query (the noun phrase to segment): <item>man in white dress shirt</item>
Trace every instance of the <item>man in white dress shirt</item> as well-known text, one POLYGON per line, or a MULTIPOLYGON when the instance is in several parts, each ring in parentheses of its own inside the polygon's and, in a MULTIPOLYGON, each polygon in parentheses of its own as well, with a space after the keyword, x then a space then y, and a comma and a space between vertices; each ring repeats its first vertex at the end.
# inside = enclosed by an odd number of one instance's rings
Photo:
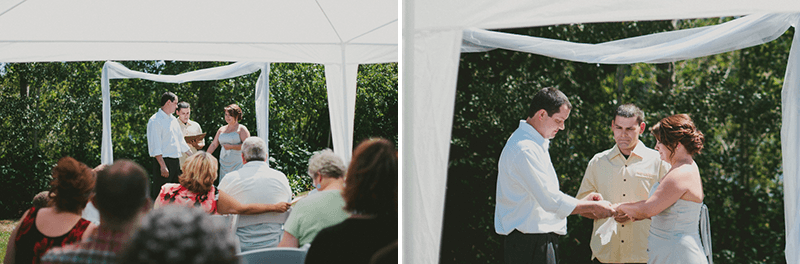
MULTIPOLYGON (((292 199, 292 192, 287 177, 281 172, 268 167, 267 158, 267 150, 266 143, 258 137, 249 137, 242 144, 242 157, 244 165, 238 170, 228 173, 219 184, 219 190, 223 191, 243 204, 257 203, 278 204, 285 211, 291 205, 287 204, 292 199)), ((242 252, 257 249, 272 247, 276 247, 280 241, 283 233, 282 223, 258 223, 237 228, 236 234, 239 239, 242 252)), ((239 215, 239 222, 245 221, 245 219, 253 216, 239 215)), ((276 214, 274 211, 264 214, 276 214)))
POLYGON ((154 114, 150 118, 147 125, 147 134, 149 155, 155 159, 152 168, 152 177, 153 183, 151 187, 151 197, 154 201, 160 190, 161 186, 166 183, 178 183, 178 177, 181 173, 179 159, 183 153, 187 152, 191 149, 185 141, 177 119, 172 115, 176 110, 178 101, 178 97, 174 94, 170 92, 166 92, 160 97, 161 108, 154 114))
POLYGON ((564 122, 569 116, 572 107, 567 97, 560 91, 554 88, 543 88, 533 97, 526 120, 520 120, 519 127, 508 140, 500 156, 498 167, 498 177, 496 193, 495 229, 498 234, 505 235, 504 255, 506 263, 543 263, 554 264, 558 262, 558 237, 566 234, 566 217, 573 214, 592 213, 601 218, 612 216, 614 212, 609 202, 603 201, 599 194, 588 195, 584 200, 579 200, 560 191, 558 178, 550 158, 549 149, 549 140, 555 137, 558 131, 564 129, 564 122))

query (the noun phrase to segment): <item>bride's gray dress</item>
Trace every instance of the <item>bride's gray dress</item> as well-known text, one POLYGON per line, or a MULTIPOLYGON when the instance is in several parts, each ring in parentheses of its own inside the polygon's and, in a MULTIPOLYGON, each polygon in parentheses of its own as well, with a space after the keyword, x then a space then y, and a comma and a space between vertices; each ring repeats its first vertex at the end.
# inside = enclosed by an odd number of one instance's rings
MULTIPOLYGON (((228 173, 237 170, 243 166, 243 163, 240 150, 229 150, 222 147, 220 152, 219 165, 219 182, 221 182, 224 176, 228 173)), ((235 145, 242 144, 239 134, 235 131, 233 132, 220 134, 218 141, 219 140, 220 145, 226 144, 235 145)))
MULTIPOLYGON (((702 203, 698 203, 679 199, 678 201, 657 215, 652 217, 650 232, 648 239, 648 253, 649 257, 648 264, 660 264, 685 263, 689 264, 702 263, 708 263, 708 261, 702 247, 699 231, 699 225, 702 203)), ((652 188, 650 194, 654 193, 659 184, 657 183, 652 188)))

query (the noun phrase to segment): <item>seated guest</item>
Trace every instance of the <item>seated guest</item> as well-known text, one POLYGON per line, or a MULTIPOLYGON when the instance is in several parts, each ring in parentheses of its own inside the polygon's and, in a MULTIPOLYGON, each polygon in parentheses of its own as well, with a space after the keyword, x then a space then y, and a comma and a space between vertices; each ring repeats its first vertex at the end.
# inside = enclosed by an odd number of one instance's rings
POLYGON ((35 195, 32 201, 32 207, 34 207, 41 208, 50 206, 51 199, 50 199, 49 195, 49 191, 42 191, 35 195))
POLYGON ((321 229, 340 223, 350 215, 343 209, 345 202, 341 195, 341 191, 344 187, 344 177, 345 167, 343 161, 329 148, 316 153, 308 161, 308 173, 312 180, 313 184, 318 192, 299 201, 292 207, 292 211, 284 226, 284 235, 278 247, 299 247, 310 243, 321 229))
POLYGON ((49 194, 54 206, 42 208, 33 207, 24 213, 18 225, 12 232, 9 238, 4 263, 39 263, 40 257, 50 248, 70 244, 82 240, 96 227, 85 219, 81 218, 82 211, 92 193, 95 183, 95 176, 91 168, 71 157, 64 157, 58 161, 52 172, 51 188, 49 194))
POLYGON ((179 176, 180 184, 169 183, 162 185, 161 190, 155 203, 155 208, 168 204, 176 204, 200 207, 208 213, 212 214, 216 213, 225 214, 255 214, 267 212, 284 212, 289 209, 289 204, 285 202, 272 204, 251 204, 243 205, 229 195, 215 188, 213 184, 217 177, 217 160, 209 153, 201 151, 189 157, 184 164, 182 168, 183 174, 179 176))
MULTIPOLYGON (((351 216, 339 224, 321 230, 312 242, 306 257, 305 263, 369 263, 372 257, 378 252, 396 242, 398 238, 397 189, 398 174, 397 169, 397 153, 392 143, 384 139, 368 139, 360 144, 356 149, 347 171, 343 196, 346 204, 344 209, 351 212, 351 216)), ((393 256, 381 255, 380 260, 385 262, 387 257, 394 260, 389 262, 397 262, 396 250, 393 256)))
MULTIPOLYGON (((292 197, 292 192, 287 178, 283 173, 269 167, 267 163, 267 150, 266 143, 258 137, 248 137, 242 144, 241 149, 244 165, 238 170, 230 173, 222 179, 219 185, 219 189, 230 195, 240 202, 245 204, 256 203, 278 204, 283 206, 287 206, 292 197)), ((283 232, 281 223, 258 223, 253 225, 241 226, 235 231, 239 239, 242 252, 261 248, 276 247, 280 241, 283 232)), ((243 217, 239 217, 239 222, 243 221, 243 217)))
POLYGON ((216 221, 208 214, 199 208, 174 205, 168 205, 151 211, 143 220, 139 229, 132 235, 127 246, 119 256, 118 263, 125 264, 164 264, 181 263, 204 264, 238 264, 239 260, 235 251, 235 243, 229 228, 216 221))
POLYGON ((85 240, 79 243, 68 245, 62 248, 54 248, 48 251, 41 259, 42 263, 115 263, 117 254, 120 254, 131 233, 137 228, 140 220, 150 207, 149 180, 147 173, 143 167, 130 160, 118 160, 111 166, 97 173, 95 192, 92 200, 99 212, 101 223, 96 230, 85 240))

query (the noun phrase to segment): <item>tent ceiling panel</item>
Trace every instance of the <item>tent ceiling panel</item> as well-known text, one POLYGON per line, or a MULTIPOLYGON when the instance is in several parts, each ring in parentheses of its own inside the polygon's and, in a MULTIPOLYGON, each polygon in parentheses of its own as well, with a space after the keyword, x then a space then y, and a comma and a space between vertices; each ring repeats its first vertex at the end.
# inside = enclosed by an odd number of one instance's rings
POLYGON ((296 0, 292 1, 264 0, 199 1, 191 0, 176 0, 166 1, 152 0, 130 1, 83 0, 69 1, 46 0, 13 0, 0 2, 0 61, 9 62, 93 60, 161 60, 306 62, 319 63, 337 63, 352 56, 343 54, 344 49, 348 53, 373 52, 377 50, 379 54, 361 54, 355 57, 373 58, 371 61, 346 61, 350 63, 376 63, 397 61, 398 25, 396 0, 348 0, 344 1, 324 0, 296 0))

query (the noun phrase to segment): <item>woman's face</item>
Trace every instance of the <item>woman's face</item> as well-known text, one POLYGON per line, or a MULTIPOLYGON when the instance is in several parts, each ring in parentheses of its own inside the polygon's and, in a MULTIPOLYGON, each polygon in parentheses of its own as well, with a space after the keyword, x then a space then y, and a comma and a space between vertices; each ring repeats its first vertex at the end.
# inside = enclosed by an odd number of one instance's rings
POLYGON ((659 141, 657 141, 657 143, 655 147, 655 151, 656 149, 660 155, 661 160, 663 160, 669 162, 668 158, 670 154, 670 152, 668 148, 662 143, 659 141))
POLYGON ((232 117, 228 112, 229 111, 223 111, 225 112, 224 121, 225 119, 226 123, 231 124, 235 122, 235 118, 232 117))

